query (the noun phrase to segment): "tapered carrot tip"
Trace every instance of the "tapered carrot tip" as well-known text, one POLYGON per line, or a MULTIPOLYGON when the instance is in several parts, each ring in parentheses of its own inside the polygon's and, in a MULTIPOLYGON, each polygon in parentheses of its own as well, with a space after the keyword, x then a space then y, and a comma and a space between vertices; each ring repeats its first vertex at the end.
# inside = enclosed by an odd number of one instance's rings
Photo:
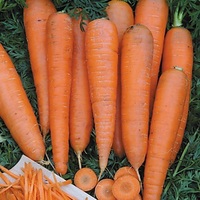
POLYGON ((67 164, 66 163, 58 162, 56 163, 55 164, 55 168, 57 173, 63 175, 67 173, 67 164))
POLYGON ((96 196, 98 200, 116 200, 116 199, 113 195, 112 191, 112 187, 114 183, 114 180, 113 179, 105 178, 107 179, 103 179, 98 182, 95 188, 95 196, 96 196))
POLYGON ((96 174, 92 169, 85 167, 86 168, 82 168, 77 171, 74 177, 74 183, 76 186, 84 191, 89 191, 93 189, 96 185, 98 181, 97 179, 97 175, 96 174))
POLYGON ((81 152, 77 152, 76 156, 77 156, 79 168, 80 170, 82 167, 82 162, 81 164, 82 158, 82 153, 81 152))
POLYGON ((112 192, 116 199, 119 200, 134 200, 138 195, 140 191, 140 184, 138 180, 134 177, 132 175, 128 174, 120 177, 116 180, 115 181, 112 187, 112 192))

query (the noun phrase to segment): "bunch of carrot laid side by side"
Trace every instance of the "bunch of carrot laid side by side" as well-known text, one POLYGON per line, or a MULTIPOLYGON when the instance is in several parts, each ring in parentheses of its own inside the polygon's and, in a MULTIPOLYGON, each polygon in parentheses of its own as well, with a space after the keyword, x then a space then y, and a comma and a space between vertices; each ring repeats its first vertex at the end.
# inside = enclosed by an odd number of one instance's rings
POLYGON ((77 199, 73 197, 65 192, 61 189, 61 186, 65 186, 69 184, 71 184, 72 180, 66 180, 61 182, 57 181, 57 180, 54 173, 52 172, 53 173, 54 181, 53 181, 43 174, 42 170, 40 169, 35 169, 32 165, 31 163, 25 163, 21 170, 23 171, 23 173, 19 175, 12 172, 2 166, 0 166, 0 170, 3 172, 0 172, 0 178, 5 182, 0 184, 0 199, 3 200, 8 200, 6 199, 13 200, 47 200, 45 199, 52 200, 50 199, 58 200, 62 199, 71 200, 77 199), (14 180, 11 182, 8 178, 8 176, 12 177, 14 180))

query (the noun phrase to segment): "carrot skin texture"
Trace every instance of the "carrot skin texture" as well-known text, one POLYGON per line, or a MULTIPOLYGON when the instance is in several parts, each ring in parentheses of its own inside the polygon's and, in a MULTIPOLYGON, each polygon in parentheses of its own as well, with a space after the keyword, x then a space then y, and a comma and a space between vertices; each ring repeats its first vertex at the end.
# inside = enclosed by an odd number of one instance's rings
MULTIPOLYGON (((72 84, 71 88, 70 107, 70 119, 69 123, 70 131, 70 143, 78 158, 79 162, 79 168, 81 168, 81 162, 80 164, 81 155, 89 143, 92 129, 93 125, 92 112, 92 108, 89 91, 89 84, 87 70, 85 51, 85 33, 80 28, 81 17, 77 20, 72 18, 74 43, 73 43, 72 74, 72 84)), ((84 28, 87 29, 86 25, 84 28)), ((84 22, 87 23, 89 22, 84 22)))
POLYGON ((32 72, 33 73, 34 83, 36 88, 37 100, 38 104, 39 120, 40 126, 43 136, 45 137, 49 131, 49 124, 48 89, 48 77, 47 72, 46 49, 46 23, 48 18, 51 13, 55 13, 56 9, 53 3, 49 0, 26 0, 27 7, 24 8, 24 24, 28 47, 32 72))
POLYGON ((158 79, 158 76, 160 68, 160 65, 162 54, 164 39, 168 17, 169 8, 166 0, 139 0, 136 6, 135 13, 135 23, 138 24, 138 23, 147 26, 152 33, 154 40, 154 46, 153 61, 151 69, 151 79, 150 108, 150 113, 152 110, 158 79))
POLYGON ((151 33, 147 27, 143 25, 138 24, 128 28, 123 37, 122 44, 121 70, 122 92, 122 134, 122 138, 125 150, 126 155, 129 161, 133 168, 137 171, 144 161, 146 155, 148 138, 149 120, 149 109, 150 87, 150 70, 152 62, 153 52, 153 38, 151 33))
POLYGON ((176 136, 176 133, 178 129, 182 115, 184 105, 187 93, 188 83, 187 77, 183 71, 175 69, 169 69, 162 74, 159 80, 154 103, 152 119, 151 118, 150 133, 147 154, 144 171, 144 181, 143 200, 160 200, 168 168, 169 168, 171 153, 176 136))
POLYGON ((127 28, 134 24, 134 18, 133 11, 130 5, 124 1, 120 1, 116 0, 118 1, 109 1, 108 6, 106 9, 107 14, 109 19, 110 20, 116 25, 118 33, 119 48, 118 69, 118 73, 117 94, 117 102, 116 121, 116 125, 114 134, 113 145, 112 147, 114 151, 117 156, 122 157, 126 154, 125 153, 122 141, 122 137, 121 116, 121 85, 120 60, 121 56, 120 54, 122 37, 127 28))
POLYGON ((0 115, 3 120, 8 128, 12 136, 24 154, 36 161, 43 160, 45 152, 45 148, 41 133, 38 125, 37 120, 32 107, 29 101, 25 91, 22 84, 21 80, 13 64, 11 59, 8 54, 0 43, 0 83, 1 81, 0 88, 0 105, 1 109, 0 111, 0 115))
POLYGON ((173 163, 180 148, 184 135, 185 128, 186 126, 189 109, 190 96, 191 90, 192 80, 193 58, 193 47, 191 34, 186 28, 182 27, 173 27, 167 32, 164 45, 162 63, 162 72, 166 71, 167 69, 172 68, 175 66, 179 66, 182 67, 188 78, 189 82, 188 90, 183 112, 183 114, 180 125, 174 145, 171 158, 171 164, 173 163))
POLYGON ((49 87, 49 109, 50 129, 52 145, 53 156, 53 160, 55 164, 55 168, 58 173, 63 174, 67 172, 68 155, 69 147, 69 106, 70 102, 71 82, 72 53, 73 51, 73 42, 72 21, 68 14, 59 12, 57 13, 53 13, 49 18, 47 24, 47 57, 48 65, 49 87))
POLYGON ((86 32, 85 44, 86 52, 87 66, 89 82, 90 91, 90 95, 94 120, 96 135, 96 142, 99 155, 100 177, 107 165, 108 159, 112 145, 113 141, 115 125, 116 110, 117 76, 118 54, 118 39, 116 26, 110 21, 104 18, 91 21, 88 25, 86 32))

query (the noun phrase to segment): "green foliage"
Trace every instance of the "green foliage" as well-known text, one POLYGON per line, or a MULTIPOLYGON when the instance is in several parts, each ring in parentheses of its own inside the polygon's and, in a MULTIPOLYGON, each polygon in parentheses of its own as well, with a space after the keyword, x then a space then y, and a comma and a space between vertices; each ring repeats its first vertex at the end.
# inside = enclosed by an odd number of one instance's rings
MULTIPOLYGON (((192 35, 194 47, 194 62, 191 97, 189 115, 184 139, 176 160, 174 164, 170 167, 165 184, 162 200, 168 200, 170 196, 170 200, 195 200, 200 199, 200 124, 200 41, 200 25, 199 21, 200 17, 200 5, 199 0, 168 0, 170 11, 168 25, 168 29, 171 28, 176 7, 179 6, 184 12, 183 26, 189 29, 192 35)), ((23 19, 23 8, 25 5, 25 0, 0 0, 0 41, 6 49, 11 57, 22 80, 23 84, 36 115, 38 118, 36 96, 29 59, 29 56, 27 48, 27 43, 24 30, 23 19)), ((108 0, 101 0, 97 1, 93 0, 52 0, 58 11, 64 10, 74 17, 77 16, 77 8, 83 8, 78 13, 83 15, 83 17, 87 17, 91 20, 101 17, 106 17, 105 9, 108 3, 108 0)), ((10 168, 18 161, 22 153, 16 144, 2 120, 0 120, 0 164, 10 168)), ((97 174, 99 173, 98 160, 98 154, 95 143, 95 132, 93 131, 91 135, 91 142, 83 153, 82 160, 82 165, 84 166, 91 167, 97 174)), ((120 159, 111 151, 107 168, 101 178, 108 177, 112 178, 116 170, 120 167, 129 164, 126 157, 120 159)), ((78 169, 78 162, 75 154, 70 147, 70 155, 68 173, 63 177, 73 179, 74 174, 78 169)), ((46 138, 47 155, 52 163, 52 151, 50 134, 46 138)), ((135 0, 126 0, 132 7, 134 9, 137 1, 135 0)), ((47 165, 47 169, 52 169, 52 165, 47 165)), ((143 165, 140 170, 143 177, 143 165)), ((90 194, 94 194, 92 190, 90 194)))

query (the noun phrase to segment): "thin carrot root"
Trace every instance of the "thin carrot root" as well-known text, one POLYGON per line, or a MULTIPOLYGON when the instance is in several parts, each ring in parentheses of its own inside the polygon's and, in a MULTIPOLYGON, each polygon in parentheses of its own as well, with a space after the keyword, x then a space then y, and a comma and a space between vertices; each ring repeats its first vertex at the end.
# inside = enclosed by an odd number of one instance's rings
POLYGON ((79 168, 80 170, 82 167, 82 161, 81 163, 82 159, 82 153, 81 152, 77 152, 76 156, 77 156, 79 168))

